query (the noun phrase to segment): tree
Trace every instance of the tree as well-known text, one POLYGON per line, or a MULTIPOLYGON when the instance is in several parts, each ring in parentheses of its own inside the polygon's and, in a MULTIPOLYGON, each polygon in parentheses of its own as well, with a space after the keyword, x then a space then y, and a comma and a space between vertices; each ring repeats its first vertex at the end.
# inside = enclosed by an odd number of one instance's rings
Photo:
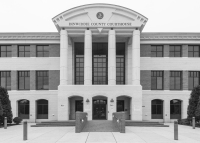
POLYGON ((8 93, 6 89, 2 87, 0 87, 0 96, 1 106, 3 110, 3 114, 1 115, 0 116, 0 124, 3 123, 4 123, 4 117, 7 117, 7 123, 12 123, 12 117, 13 117, 11 109, 11 104, 10 102, 8 93))
POLYGON ((195 113, 195 116, 199 118, 200 118, 200 98, 199 98, 197 106, 195 113))
POLYGON ((200 99, 199 101, 200 97, 199 99, 200 95, 200 85, 199 85, 195 87, 194 88, 191 93, 190 95, 188 109, 187 111, 188 117, 187 116, 188 120, 190 120, 191 122, 193 116, 194 118, 195 116, 196 121, 199 121, 200 119, 199 112, 200 114, 200 101, 199 103, 200 99))

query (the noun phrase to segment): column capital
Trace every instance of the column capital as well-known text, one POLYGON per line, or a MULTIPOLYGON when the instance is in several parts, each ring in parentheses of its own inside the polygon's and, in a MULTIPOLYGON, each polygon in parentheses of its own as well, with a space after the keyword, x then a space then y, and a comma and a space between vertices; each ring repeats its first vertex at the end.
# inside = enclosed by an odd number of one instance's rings
POLYGON ((66 29, 61 29, 60 31, 60 35, 67 35, 68 34, 66 29))
POLYGON ((133 35, 140 35, 140 30, 136 29, 133 30, 133 35))
POLYGON ((85 35, 92 35, 92 34, 91 30, 85 30, 85 35))
POLYGON ((108 34, 111 35, 116 35, 115 30, 111 30, 113 29, 109 30, 108 34))

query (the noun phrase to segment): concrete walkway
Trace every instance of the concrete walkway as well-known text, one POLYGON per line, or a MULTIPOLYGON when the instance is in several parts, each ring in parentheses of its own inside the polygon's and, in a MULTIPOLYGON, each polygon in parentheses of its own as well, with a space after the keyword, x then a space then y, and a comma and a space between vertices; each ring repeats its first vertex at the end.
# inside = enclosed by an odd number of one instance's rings
POLYGON ((22 125, 8 127, 7 129, 0 128, 0 143, 26 143, 24 142, 33 143, 200 143, 200 128, 192 129, 192 127, 179 125, 179 140, 177 141, 174 140, 173 128, 173 124, 169 124, 171 127, 126 127, 126 134, 115 132, 89 132, 75 133, 75 127, 30 127, 31 124, 29 124, 28 133, 28 141, 23 141, 22 131, 23 127, 22 125))

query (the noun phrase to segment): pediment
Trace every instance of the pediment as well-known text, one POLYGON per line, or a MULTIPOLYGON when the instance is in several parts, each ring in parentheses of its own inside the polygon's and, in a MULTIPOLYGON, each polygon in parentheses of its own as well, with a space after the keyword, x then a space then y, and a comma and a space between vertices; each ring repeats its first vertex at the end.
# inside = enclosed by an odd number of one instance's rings
MULTIPOLYGON (((59 32, 61 28, 65 27, 70 26, 69 24, 70 22, 83 23, 90 23, 88 24, 95 23, 131 23, 131 26, 134 27, 138 28, 142 31, 148 19, 142 15, 134 11, 127 8, 115 5, 107 4, 88 4, 90 5, 85 5, 73 8, 63 12, 58 15, 52 19, 59 32)), ((101 27, 101 25, 99 26, 98 24, 98 27, 101 27)), ((78 25, 81 26, 81 25, 82 24, 78 25)), ((87 26, 88 25, 84 26, 87 27, 87 26)))

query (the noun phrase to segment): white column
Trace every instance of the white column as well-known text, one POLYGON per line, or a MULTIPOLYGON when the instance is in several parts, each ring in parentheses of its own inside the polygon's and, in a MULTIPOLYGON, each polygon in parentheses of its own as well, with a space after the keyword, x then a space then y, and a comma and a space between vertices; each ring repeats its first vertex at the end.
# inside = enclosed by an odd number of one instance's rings
POLYGON ((60 34, 60 85, 67 85, 67 80, 68 82, 67 75, 68 77, 67 70, 67 63, 68 47, 68 35, 66 30, 65 29, 61 29, 60 34))
POLYGON ((132 41, 132 85, 140 85, 140 31, 135 29, 133 32, 132 41))
POLYGON ((84 48, 84 85, 92 85, 92 35, 91 30, 85 30, 84 48))
POLYGON ((108 39, 108 85, 116 85, 116 39, 115 30, 109 30, 108 39))

